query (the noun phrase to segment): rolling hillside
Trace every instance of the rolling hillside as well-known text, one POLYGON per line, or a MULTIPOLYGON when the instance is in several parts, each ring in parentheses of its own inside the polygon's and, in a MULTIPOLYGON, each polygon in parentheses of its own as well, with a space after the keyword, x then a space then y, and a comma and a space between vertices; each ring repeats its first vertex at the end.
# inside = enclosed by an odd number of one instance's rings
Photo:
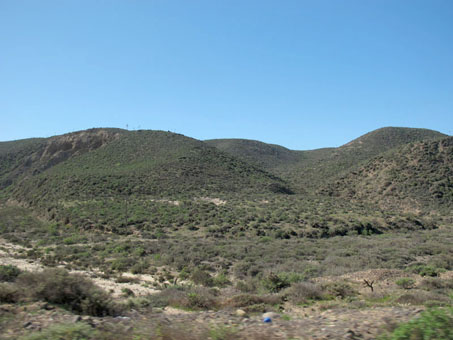
POLYGON ((325 193, 329 195, 357 201, 377 204, 383 208, 417 211, 437 209, 450 213, 453 202, 453 137, 448 137, 440 140, 419 142, 408 144, 378 156, 356 170, 349 173, 326 186, 320 193, 325 193))
POLYGON ((287 170, 283 167, 277 173, 291 181, 298 190, 311 192, 316 191, 325 183, 333 178, 340 176, 370 159, 382 153, 399 146, 418 141, 438 139, 447 136, 436 131, 425 129, 393 127, 387 127, 372 131, 344 145, 337 148, 302 151, 302 160, 295 166, 287 170))
POLYGON ((157 195, 157 196, 247 191, 252 192, 288 192, 282 180, 260 169, 219 151, 197 140, 169 132, 155 131, 131 131, 104 129, 94 129, 27 143, 17 146, 18 151, 2 154, 2 163, 3 184, 16 199, 24 200, 32 204, 47 197, 90 197, 98 195, 157 195))
MULTIPOLYGON (((448 152, 449 144, 443 146, 444 154, 438 155, 446 165, 441 169, 429 167, 428 156, 413 156, 420 160, 417 176, 396 166, 404 163, 396 150, 420 139, 435 139, 433 146, 443 135, 434 131, 420 129, 384 128, 369 133, 341 147, 304 151, 293 151, 282 147, 249 140, 213 140, 204 142, 175 133, 149 130, 131 131, 116 129, 92 129, 44 139, 33 139, 0 143, 0 195, 4 200, 30 208, 41 217, 84 228, 96 228, 123 233, 145 230, 156 237, 188 228, 203 235, 219 237, 239 235, 289 237, 323 237, 347 234, 351 232, 379 233, 388 230, 434 225, 428 220, 423 222, 406 218, 407 207, 420 206, 445 209, 451 206, 448 152), (376 180, 371 172, 357 177, 357 169, 366 164, 381 170, 381 165, 366 162, 375 157, 382 157, 388 164, 388 155, 393 155, 392 173, 406 181, 393 186, 393 198, 375 194, 385 189, 373 186, 376 180), (380 209, 396 200, 396 214, 388 214, 380 209), (426 198, 426 192, 439 196, 435 202, 426 198), (426 177, 433 181, 432 186, 425 187, 426 177), (406 198, 419 203, 409 205, 406 198)), ((388 185, 387 172, 376 176, 381 186, 388 185)))
POLYGON ((269 170, 283 166, 293 164, 299 161, 299 153, 278 145, 264 143, 259 141, 243 139, 211 139, 204 142, 234 156, 242 159, 253 164, 255 164, 269 170))
POLYGON ((368 160, 382 153, 404 144, 423 140, 438 139, 447 136, 436 131, 426 129, 391 127, 387 127, 372 131, 338 148, 326 148, 303 151, 290 150, 280 146, 255 141, 240 139, 218 139, 205 141, 209 144, 236 157, 260 166, 291 183, 294 189, 299 193, 315 192, 328 180, 342 174, 368 160))
POLYGON ((22 176, 33 176, 66 160, 74 156, 80 155, 100 147, 124 134, 125 130, 115 129, 91 129, 88 130, 56 136, 49 138, 36 138, 7 142, 0 142, 0 189, 9 186, 22 176))

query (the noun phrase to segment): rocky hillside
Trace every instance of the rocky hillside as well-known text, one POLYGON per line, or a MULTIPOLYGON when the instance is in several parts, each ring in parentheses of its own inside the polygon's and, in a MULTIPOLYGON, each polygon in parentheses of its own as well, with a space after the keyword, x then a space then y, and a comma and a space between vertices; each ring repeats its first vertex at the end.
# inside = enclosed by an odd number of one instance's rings
POLYGON ((319 149, 299 152, 301 160, 295 165, 280 167, 276 173, 290 181, 299 192, 316 192, 326 183, 340 176, 357 167, 380 154, 402 145, 418 141, 439 139, 447 136, 436 131, 426 129, 387 127, 372 131, 344 145, 337 148, 319 149))
POLYGON ((394 208, 407 209, 415 211, 443 207, 448 211, 453 203, 453 137, 448 137, 440 140, 412 143, 380 155, 359 168, 349 173, 325 187, 321 192, 330 195, 353 200, 370 202, 378 204, 383 208, 394 208))
POLYGON ((398 146, 417 141, 437 139, 447 136, 434 130, 413 128, 385 127, 368 133, 338 148, 326 148, 303 151, 290 150, 277 145, 273 145, 255 141, 240 139, 222 139, 210 140, 206 142, 232 155, 261 166, 273 173, 289 181, 297 191, 303 193, 317 191, 326 181, 343 173, 380 154, 398 146))
POLYGON ((36 175, 72 157, 77 156, 101 147, 125 133, 125 130, 115 129, 92 129, 88 130, 66 134, 49 138, 36 138, 0 143, 0 189, 10 185, 22 176, 31 176, 36 175))

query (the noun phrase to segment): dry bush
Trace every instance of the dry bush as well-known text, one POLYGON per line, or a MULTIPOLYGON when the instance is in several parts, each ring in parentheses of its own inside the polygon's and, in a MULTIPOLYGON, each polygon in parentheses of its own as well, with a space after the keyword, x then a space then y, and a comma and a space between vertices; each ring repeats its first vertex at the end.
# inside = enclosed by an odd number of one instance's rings
POLYGON ((179 286, 174 286, 165 289, 155 294, 150 295, 146 298, 149 300, 152 307, 165 307, 170 305, 172 306, 176 306, 180 305, 185 304, 186 296, 187 295, 185 287, 179 286))
POLYGON ((198 310, 210 310, 218 308, 218 299, 217 301, 215 290, 203 288, 204 287, 194 287, 187 295, 188 298, 187 303, 188 304, 181 306, 186 308, 198 310))
POLYGON ((178 324, 177 325, 173 324, 174 325, 166 325, 158 327, 155 334, 149 339, 170 340, 198 340, 205 339, 204 334, 206 331, 199 328, 190 327, 190 331, 188 331, 188 325, 178 324))
POLYGON ((417 305, 438 306, 447 304, 452 302, 447 296, 438 294, 433 292, 429 292, 420 290, 418 290, 411 293, 407 293, 402 295, 395 300, 395 302, 405 304, 417 305))
POLYGON ((199 268, 196 268, 193 272, 190 278, 196 284, 202 285, 206 287, 212 287, 214 283, 212 276, 206 271, 199 268))
POLYGON ((15 284, 9 283, 0 283, 0 303, 13 303, 18 302, 20 298, 20 294, 19 290, 15 284))
POLYGON ((65 306, 74 312, 96 316, 115 315, 119 313, 120 309, 118 305, 114 304, 110 296, 90 280, 82 276, 68 273, 65 269, 47 269, 42 272, 35 273, 27 272, 20 275, 16 281, 18 286, 28 298, 33 299, 43 300, 48 302, 65 306))
POLYGON ((216 290, 203 287, 172 286, 163 290, 159 293, 148 296, 151 306, 156 307, 163 307, 168 306, 199 310, 203 310, 216 309, 218 306, 218 299, 216 290))
POLYGON ((428 277, 424 279, 423 279, 419 285, 419 288, 427 290, 436 290, 453 289, 453 280, 446 280, 434 277, 428 277))
POLYGON ((351 297, 357 295, 357 292, 349 283, 345 282, 332 282, 323 285, 323 291, 325 291, 326 295, 336 298, 340 298, 343 299, 349 297, 351 297))
POLYGON ((235 286, 238 290, 244 293, 254 293, 257 291, 258 287, 258 280, 250 278, 249 279, 238 281, 235 286))
POLYGON ((21 340, 89 340, 99 339, 97 336, 97 332, 90 326, 84 323, 69 323, 67 324, 58 324, 52 325, 41 332, 32 333, 19 338, 21 340))
POLYGON ((126 276, 121 275, 117 277, 116 280, 117 283, 138 283, 141 281, 138 278, 126 276))
POLYGON ((278 295, 260 295, 262 296, 251 294, 241 294, 232 297, 224 301, 223 301, 222 305, 226 307, 232 307, 236 308, 245 307, 261 304, 264 305, 274 305, 278 304, 282 302, 282 297, 278 295))
POLYGON ((22 271, 18 268, 16 266, 10 265, 0 265, 0 282, 11 282, 13 281, 19 276, 22 271))
POLYGON ((306 303, 310 300, 322 300, 325 294, 321 286, 317 284, 309 282, 300 282, 295 284, 294 284, 289 288, 284 291, 284 294, 288 300, 290 302, 294 304, 301 304, 306 303))

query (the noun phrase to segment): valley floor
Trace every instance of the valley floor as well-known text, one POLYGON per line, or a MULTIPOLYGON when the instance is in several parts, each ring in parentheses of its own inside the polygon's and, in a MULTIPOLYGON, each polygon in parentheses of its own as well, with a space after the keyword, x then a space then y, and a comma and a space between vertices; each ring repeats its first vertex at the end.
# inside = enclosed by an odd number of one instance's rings
MULTIPOLYGON (((405 322, 417 316, 426 307, 412 305, 408 303, 387 304, 378 302, 393 291, 392 285, 396 278, 406 275, 400 270, 373 270, 351 273, 336 277, 317 277, 313 281, 324 282, 347 281, 360 291, 360 298, 349 302, 337 300, 300 306, 285 302, 277 312, 268 313, 272 319, 272 323, 264 323, 262 313, 246 313, 231 307, 218 310, 190 311, 171 307, 151 308, 127 311, 122 316, 112 317, 78 316, 58 306, 42 302, 31 302, 18 305, 5 303, 0 305, 0 326, 2 330, 1 339, 14 339, 21 335, 32 334, 39 334, 56 324, 73 324, 88 325, 93 332, 100 332, 106 337, 122 333, 122 339, 185 339, 189 340, 210 339, 363 339, 375 339, 379 334, 393 329, 401 322, 405 322), (375 292, 369 292, 361 283, 363 276, 373 280, 375 292)), ((81 274, 93 280, 98 285, 110 292, 119 300, 124 287, 133 290, 135 295, 156 294, 156 290, 145 286, 149 281, 158 277, 128 274, 136 283, 125 282, 119 284, 114 278, 102 279, 100 271, 90 270, 73 270, 72 273, 81 274)), ((21 257, 22 246, 0 239, 0 265, 13 265, 23 270, 32 271, 40 271, 45 268, 40 261, 21 257)), ((451 280, 453 271, 443 272, 442 279, 451 280)))

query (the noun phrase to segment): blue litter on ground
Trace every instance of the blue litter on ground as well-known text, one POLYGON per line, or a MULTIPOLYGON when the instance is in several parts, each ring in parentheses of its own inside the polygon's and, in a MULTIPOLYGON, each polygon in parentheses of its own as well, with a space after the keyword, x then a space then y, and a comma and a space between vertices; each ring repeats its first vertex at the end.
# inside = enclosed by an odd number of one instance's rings
POLYGON ((272 319, 269 317, 267 317, 263 319, 264 324, 265 323, 268 323, 272 322, 272 319))

